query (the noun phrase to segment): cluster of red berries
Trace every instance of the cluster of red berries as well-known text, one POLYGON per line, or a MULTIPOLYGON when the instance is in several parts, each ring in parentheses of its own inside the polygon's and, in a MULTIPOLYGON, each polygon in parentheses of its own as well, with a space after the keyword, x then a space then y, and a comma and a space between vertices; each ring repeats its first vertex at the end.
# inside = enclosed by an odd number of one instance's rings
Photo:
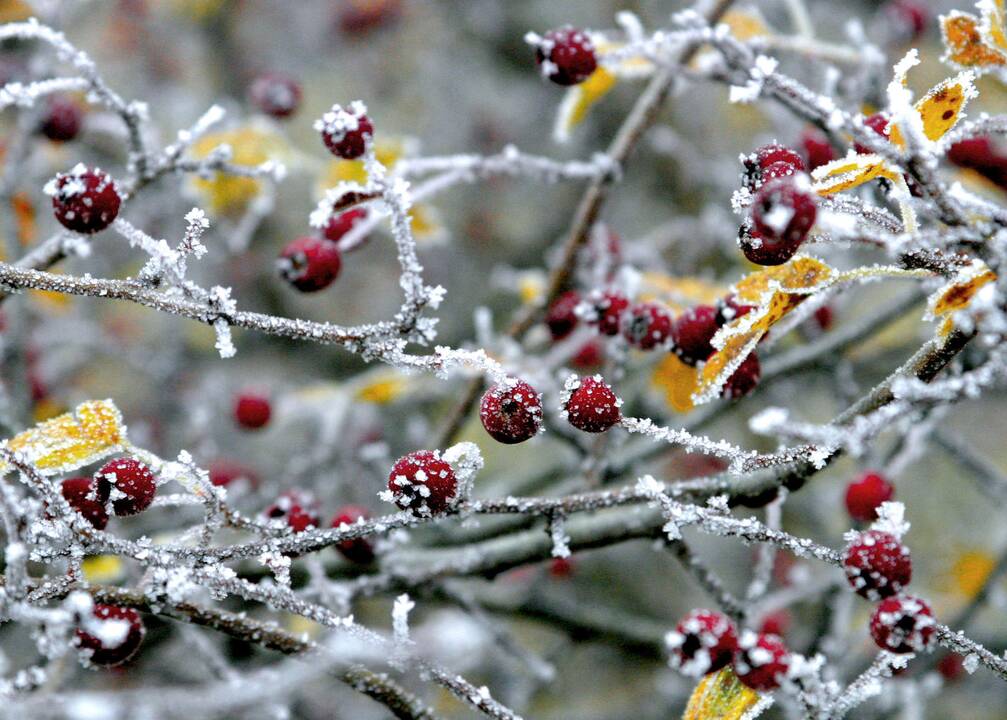
POLYGON ((743 178, 748 188, 754 195, 748 221, 742 225, 739 235, 739 244, 747 259, 759 265, 779 265, 785 263, 795 255, 814 224, 817 214, 817 202, 806 175, 804 161, 798 153, 781 145, 769 144, 742 158, 744 169, 743 178))
POLYGON ((597 68, 597 59, 595 47, 587 32, 568 26, 549 31, 542 37, 530 33, 528 39, 535 49, 535 59, 544 77, 561 86, 569 86, 581 83, 589 77, 597 68))
POLYGON ((776 689, 791 667, 790 653, 781 639, 774 634, 745 631, 739 635, 732 621, 721 613, 709 610, 694 610, 679 622, 675 630, 667 634, 665 639, 669 652, 671 666, 690 677, 696 677, 715 672, 731 664, 739 680, 749 687, 760 692, 767 692, 776 689))
POLYGON ((143 641, 146 630, 140 616, 136 609, 106 604, 95 604, 91 610, 92 617, 80 623, 89 629, 77 628, 76 633, 76 645, 91 664, 106 667, 116 666, 126 662, 134 656, 143 641), (100 624, 100 630, 95 629, 95 624, 100 624))
MULTIPOLYGON (((281 527, 288 527, 294 534, 321 527, 320 503, 314 495, 302 490, 295 489, 286 491, 279 496, 275 502, 264 510, 263 515, 266 521, 281 527)), ((335 547, 345 558, 356 564, 365 565, 374 561, 375 554, 372 544, 365 538, 357 538, 336 543, 335 547)), ((368 519, 370 515, 366 508, 355 505, 346 505, 337 510, 330 523, 331 528, 344 530, 351 526, 368 519)))
POLYGON ((106 463, 91 478, 83 477, 68 478, 61 483, 61 493, 73 509, 79 513, 96 529, 103 530, 109 521, 108 507, 110 498, 113 512, 118 516, 136 515, 145 510, 152 504, 156 493, 156 482, 153 474, 147 465, 133 458, 120 458, 106 463))
POLYGON ((45 186, 45 192, 51 196, 55 218, 66 228, 72 231, 85 234, 96 233, 108 227, 117 217, 121 203, 121 196, 112 178, 98 168, 91 168, 79 163, 68 173, 60 173, 45 186))
POLYGON ((410 453, 398 459, 389 474, 387 487, 394 503, 403 510, 408 510, 418 517, 425 517, 442 514, 450 510, 457 496, 458 482, 454 470, 438 451, 423 450, 410 453))
POLYGON ((280 72, 268 72, 257 76, 249 86, 249 97, 252 103, 262 112, 271 117, 279 119, 285 119, 296 113, 300 106, 302 98, 302 90, 300 84, 293 78, 280 72))
MULTIPOLYGON (((751 311, 754 307, 740 303, 731 295, 715 305, 699 305, 691 308, 677 318, 672 330, 672 350, 684 363, 694 366, 706 361, 715 351, 711 340, 721 327, 751 311)), ((722 394, 728 398, 741 398, 752 392, 757 385, 761 376, 761 365, 757 355, 754 351, 745 358, 726 382, 722 394)))

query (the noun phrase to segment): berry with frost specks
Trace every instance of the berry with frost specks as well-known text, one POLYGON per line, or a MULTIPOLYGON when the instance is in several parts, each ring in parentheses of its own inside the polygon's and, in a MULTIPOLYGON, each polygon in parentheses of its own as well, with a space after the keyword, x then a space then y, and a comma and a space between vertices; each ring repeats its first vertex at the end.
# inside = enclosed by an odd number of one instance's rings
POLYGON ((570 424, 583 431, 593 433, 605 432, 621 420, 621 401, 600 375, 581 378, 571 377, 567 382, 563 406, 570 424))
POLYGON ((325 238, 333 242, 337 242, 357 224, 361 221, 367 218, 368 212, 363 208, 358 207, 331 216, 322 229, 322 233, 325 238))
POLYGON ((710 342, 719 328, 717 308, 711 305, 699 305, 691 308, 677 318, 672 328, 673 350, 682 361, 693 366, 706 360, 715 350, 710 342))
POLYGON ((816 129, 808 128, 801 134, 801 144, 806 161, 808 172, 837 159, 837 154, 826 136, 816 129))
POLYGON ((755 152, 743 157, 742 162, 744 168, 743 181, 748 188, 753 191, 760 187, 765 182, 764 171, 777 163, 781 163, 792 168, 794 172, 802 172, 805 168, 804 162, 800 155, 792 149, 778 144, 773 143, 759 147, 755 152))
POLYGON ((102 530, 106 528, 109 518, 105 504, 98 499, 95 484, 92 478, 82 477, 73 477, 61 482, 61 493, 73 509, 85 518, 95 529, 102 530))
POLYGON ((880 649, 899 654, 923 651, 931 645, 936 625, 930 606, 922 599, 910 596, 889 597, 878 604, 870 621, 870 634, 880 649))
POLYGON ((716 322, 719 328, 745 315, 755 309, 755 306, 741 303, 734 295, 730 295, 718 301, 716 322))
POLYGON ((600 333, 609 336, 615 336, 619 334, 622 316, 630 304, 629 300, 620 292, 616 290, 594 290, 588 297, 586 301, 590 306, 589 316, 587 320, 588 324, 596 327, 600 333))
POLYGON ((238 425, 244 429, 253 430, 262 428, 269 422, 271 415, 271 402, 267 396, 251 392, 245 392, 236 397, 234 408, 234 417, 238 425))
POLYGON ((594 45, 587 33, 569 26, 547 32, 544 37, 529 36, 535 47, 535 58, 543 76, 560 86, 569 86, 581 83, 589 77, 597 68, 597 59, 594 45))
MULTIPOLYGON (((349 561, 360 565, 366 565, 372 563, 375 557, 374 549, 370 541, 365 538, 356 538, 342 541, 335 545, 336 549, 349 561)), ((364 507, 353 505, 346 505, 339 509, 331 522, 331 528, 336 529, 341 529, 355 525, 360 521, 369 519, 369 512, 364 507)))
POLYGON ((264 511, 265 518, 270 521, 280 521, 296 533, 320 526, 319 504, 316 498, 310 493, 296 489, 286 491, 279 496, 277 500, 264 511))
POLYGON ((44 137, 56 142, 63 142, 75 139, 79 133, 83 122, 83 115, 80 105, 71 98, 57 95, 50 98, 40 122, 39 130, 44 137))
POLYGON ((457 490, 457 480, 453 469, 440 455, 438 451, 416 451, 397 460, 389 475, 388 488, 396 505, 418 516, 443 513, 449 509, 456 496, 457 490))
POLYGON ((249 96, 252 102, 261 112, 272 117, 280 119, 289 117, 295 113, 300 106, 302 98, 302 90, 300 84, 290 76, 276 72, 269 72, 260 75, 253 80, 249 89, 249 96))
POLYGON ((92 617, 82 621, 82 628, 76 629, 76 642, 83 655, 91 664, 107 667, 115 666, 124 663, 134 656, 141 644, 145 635, 145 627, 139 614, 136 609, 106 604, 95 604, 91 611, 92 617))
POLYGON ((808 189, 802 188, 799 183, 789 178, 779 178, 765 183, 755 196, 751 210, 751 216, 754 227, 763 237, 771 238, 773 243, 796 249, 802 243, 813 226, 817 215, 817 205, 814 194, 808 189))
POLYGON ((55 217, 64 227, 72 231, 87 234, 97 233, 110 225, 116 218, 120 208, 121 198, 115 183, 110 176, 97 168, 89 168, 82 164, 78 164, 68 173, 60 173, 45 186, 45 192, 51 196, 55 217))
POLYGON ((722 391, 722 396, 729 399, 738 399, 751 393, 757 386, 761 376, 761 365, 754 350, 745 359, 728 379, 722 391))
POLYGON ((523 442, 535 436, 540 430, 543 418, 541 396, 526 382, 514 379, 509 379, 490 388, 483 396, 480 409, 480 419, 488 434, 499 442, 506 444, 515 444, 523 442))
POLYGON ((669 311, 660 304, 653 302, 635 304, 623 318, 622 327, 623 335, 630 344, 642 350, 650 350, 666 344, 670 338, 673 323, 673 319, 669 311))
POLYGON ((302 292, 317 292, 327 287, 338 277, 341 267, 341 254, 337 244, 329 239, 310 236, 305 236, 293 240, 284 247, 276 262, 277 271, 291 286, 302 292))
POLYGON ((800 246, 801 242, 793 243, 783 242, 771 235, 764 234, 755 228, 749 223, 744 223, 739 230, 739 245, 746 258, 754 264, 765 266, 774 266, 784 264, 796 254, 800 246))
POLYGON ((364 153, 368 142, 373 136, 373 126, 366 113, 366 107, 360 101, 355 101, 346 109, 337 103, 314 124, 315 130, 321 133, 323 141, 332 154, 344 159, 353 160, 361 157, 364 153))
POLYGON ((580 294, 574 290, 570 290, 557 297, 550 306, 545 315, 545 322, 554 341, 560 340, 570 335, 580 321, 575 311, 581 300, 580 294))
POLYGON ((843 565, 849 582, 854 591, 866 599, 874 601, 898 594, 909 584, 912 574, 912 566, 910 552, 894 535, 874 529, 855 535, 846 548, 844 554, 843 565))
POLYGON ((849 484, 845 494, 845 504, 848 512, 852 519, 861 522, 871 522, 877 519, 877 508, 884 502, 890 501, 894 495, 894 487, 881 475, 873 472, 864 474, 861 478, 849 484))
POLYGON ((100 503, 104 504, 112 497, 113 512, 118 516, 126 516, 135 515, 147 509, 152 503, 156 494, 156 483, 153 473, 147 465, 133 458, 120 458, 108 462, 97 471, 94 476, 96 497, 100 503))
MULTIPOLYGON (((865 127, 871 130, 876 134, 887 140, 889 139, 889 119, 882 113, 876 113, 864 119, 863 123, 865 127)), ((857 153, 868 154, 873 152, 871 149, 859 143, 854 143, 854 148, 857 153)))
POLYGON ((729 665, 737 648, 737 633, 731 620, 721 613, 709 610, 693 610, 678 623, 674 631, 668 633, 665 637, 671 667, 687 676, 697 678, 709 673, 715 672, 729 665))
POLYGON ((757 634, 751 631, 745 631, 739 640, 739 648, 734 657, 734 669, 740 681, 747 686, 759 692, 769 692, 778 688, 790 668, 791 660, 789 651, 779 637, 769 634, 757 634))

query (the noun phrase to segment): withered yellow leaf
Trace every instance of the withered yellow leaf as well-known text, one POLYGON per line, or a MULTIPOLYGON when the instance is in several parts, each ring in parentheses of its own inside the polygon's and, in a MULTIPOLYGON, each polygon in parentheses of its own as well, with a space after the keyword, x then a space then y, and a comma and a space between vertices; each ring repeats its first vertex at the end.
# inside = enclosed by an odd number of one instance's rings
POLYGON ((875 179, 882 177, 893 180, 900 179, 900 175, 889 167, 883 158, 875 154, 859 154, 836 160, 816 168, 812 173, 813 182, 812 189, 820 195, 829 195, 853 188, 875 179))
POLYGON ((692 396, 696 389, 699 373, 696 367, 686 364, 673 353, 666 353, 663 359, 658 363, 653 372, 651 380, 654 386, 663 391, 668 404, 677 412, 687 412, 693 409, 694 405, 692 396))
POLYGON ((942 36, 946 52, 942 59, 960 67, 971 68, 981 71, 1004 67, 1007 63, 1007 48, 1004 44, 1002 27, 998 26, 996 30, 983 35, 980 19, 971 14, 954 11, 947 15, 940 17, 942 36), (993 37, 1000 38, 1000 49, 994 45, 993 37))
POLYGON ((819 291, 832 282, 835 273, 831 267, 822 261, 806 255, 797 255, 786 263, 776 266, 769 266, 747 275, 732 286, 738 300, 745 304, 761 304, 768 290, 780 290, 788 293, 801 294, 809 294, 819 291))
POLYGON ((734 672, 729 666, 718 672, 706 675, 697 685, 692 694, 682 720, 738 720, 760 701, 760 695, 740 682, 734 672))
POLYGON ((933 294, 928 301, 928 313, 930 317, 937 318, 951 314, 967 307, 981 288, 996 279, 996 274, 981 261, 977 260, 965 268, 950 282, 933 294))
MULTIPOLYGON (((928 139, 935 141, 941 138, 956 124, 969 100, 976 96, 976 90, 973 83, 971 73, 962 73, 955 77, 946 79, 934 87, 914 105, 921 118, 924 132, 928 139)), ((904 144, 904 139, 898 125, 892 125, 890 132, 891 142, 900 147, 904 144)))
POLYGON ((568 89, 560 105, 554 129, 554 136, 558 142, 564 142, 569 139, 571 131, 583 122, 591 108, 607 95, 616 84, 617 78, 615 74, 604 67, 599 67, 583 82, 568 89))

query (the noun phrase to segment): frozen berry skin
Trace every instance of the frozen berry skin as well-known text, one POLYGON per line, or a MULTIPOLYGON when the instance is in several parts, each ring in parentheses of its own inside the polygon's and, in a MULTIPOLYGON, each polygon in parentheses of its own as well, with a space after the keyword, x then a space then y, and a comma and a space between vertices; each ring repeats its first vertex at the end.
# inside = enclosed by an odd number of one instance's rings
MULTIPOLYGON (((346 559, 355 564, 364 565, 372 563, 375 557, 373 546, 367 538, 357 538, 336 543, 335 547, 346 559)), ((331 528, 336 529, 352 526, 369 517, 369 513, 365 508, 354 505, 346 505, 340 509, 332 519, 331 528)))
POLYGON ((336 243, 358 223, 367 218, 368 213, 365 209, 357 207, 334 215, 330 218, 322 229, 323 236, 328 240, 336 243))
POLYGON ((207 469, 210 481, 214 486, 225 487, 243 479, 253 486, 258 485, 258 479, 254 473, 242 464, 232 460, 224 459, 219 459, 210 463, 207 469))
POLYGON ((234 417, 238 425, 244 429, 253 430, 262 428, 269 422, 271 415, 271 403, 269 398, 263 395, 249 392, 241 393, 236 399, 234 407, 234 417))
POLYGON ((329 286, 338 277, 341 267, 341 254, 337 244, 329 239, 310 236, 305 236, 293 240, 284 247, 276 262, 277 270, 281 277, 297 290, 307 293, 320 291, 329 286))
POLYGON ((591 315, 588 320, 588 324, 595 326, 601 334, 609 336, 617 336, 620 331, 622 316, 629 306, 629 301, 621 292, 614 290, 595 290, 586 298, 591 307, 591 315))
POLYGON ((808 171, 811 171, 836 159, 837 154, 825 135, 816 129, 807 128, 801 135, 801 144, 808 171))
POLYGON ((765 183, 754 198, 751 210, 751 215, 755 229, 764 236, 772 238, 776 243, 797 247, 802 243, 813 226, 817 215, 817 204, 813 192, 801 188, 797 182, 787 178, 780 178, 765 183))
POLYGON ((46 185, 45 192, 51 196, 55 217, 64 227, 72 231, 85 234, 97 233, 110 225, 117 217, 121 202, 121 197, 112 178, 98 168, 89 168, 79 163, 68 173, 60 173, 46 185))
POLYGON ((563 406, 570 424, 584 432, 599 433, 606 431, 621 421, 621 402, 599 374, 589 377, 579 378, 573 377, 567 381, 563 406))
POLYGON ((910 552, 894 535, 874 529, 858 534, 850 541, 845 550, 843 564, 849 583, 856 593, 869 600, 875 601, 898 594, 909 584, 912 574, 912 566, 910 552))
POLYGON ((871 522, 877 518, 877 508, 884 502, 890 501, 894 495, 894 487, 882 476, 876 473, 866 473, 859 479, 849 484, 845 494, 845 503, 847 511, 852 519, 859 522, 871 522))
POLYGON ((52 96, 48 102, 38 130, 48 139, 57 142, 63 142, 75 139, 79 133, 83 122, 83 114, 79 105, 71 99, 63 96, 52 96))
POLYGON ((754 264, 765 266, 775 266, 783 264, 790 260, 799 250, 801 243, 785 242, 773 236, 764 234, 747 223, 742 225, 739 231, 739 245, 746 258, 754 264))
POLYGON ((526 382, 514 379, 509 379, 490 388, 484 395, 481 402, 480 415, 481 422, 489 435, 499 442, 506 444, 515 444, 523 442, 537 435, 542 425, 543 416, 540 394, 526 382))
POLYGON ((264 512, 265 518, 270 521, 281 521, 295 533, 303 532, 306 530, 319 527, 321 523, 317 498, 309 493, 295 489, 282 493, 274 504, 270 505, 264 512))
POLYGON ((579 84, 588 78, 597 69, 597 59, 594 44, 584 31, 567 26, 547 32, 543 38, 534 38, 536 62, 545 78, 561 86, 569 86, 579 84))
POLYGON ((802 172, 805 168, 804 161, 797 152, 787 147, 775 143, 762 146, 753 153, 742 157, 742 161, 744 168, 743 179, 747 187, 753 191, 760 187, 765 180, 763 174, 766 169, 778 163, 788 166, 795 172, 802 172))
POLYGON ((699 305, 691 308, 677 318, 672 328, 673 350, 682 361, 693 366, 706 360, 715 350, 710 342, 719 328, 717 308, 711 305, 699 305))
POLYGON ((280 119, 289 117, 298 111, 302 98, 302 90, 300 84, 290 76, 276 72, 268 72, 260 75, 253 80, 249 88, 249 96, 252 102, 261 112, 272 117, 280 119))
POLYGON ((564 293, 555 299, 546 312, 545 322, 554 341, 562 340, 571 334, 578 324, 579 319, 576 313, 576 309, 581 300, 580 294, 573 289, 564 293))
POLYGON ((716 321, 719 328, 747 314, 753 310, 755 306, 741 303, 734 295, 730 295, 718 301, 717 308, 717 316, 716 321))
POLYGON ((92 664, 105 667, 120 665, 133 657, 139 648, 145 635, 145 627, 139 614, 136 609, 106 604, 95 604, 91 611, 93 617, 82 621, 82 628, 76 629, 76 638, 78 647, 92 664))
POLYGON ((751 393, 757 386, 761 376, 761 366, 756 353, 751 352, 728 379, 722 391, 722 396, 729 399, 738 399, 751 393))
POLYGON ((373 126, 366 113, 366 107, 360 101, 354 101, 347 109, 337 104, 314 123, 315 130, 321 133, 323 142, 333 155, 348 160, 353 160, 363 156, 367 143, 373 135, 373 126))
POLYGON ((737 633, 731 620, 721 613, 709 610, 693 610, 678 623, 674 631, 667 633, 664 639, 669 652, 670 666, 687 676, 697 678, 709 673, 715 672, 730 664, 734 653, 738 646, 737 633))
POLYGON ((95 485, 92 478, 82 477, 75 477, 64 480, 61 485, 61 493, 73 509, 83 516, 95 529, 102 530, 106 528, 109 518, 104 504, 98 498, 95 485))
POLYGON ((457 481, 453 468, 442 459, 439 452, 425 451, 417 451, 400 458, 393 467, 389 475, 388 488, 392 495, 393 500, 402 510, 410 510, 414 515, 425 516, 444 513, 450 508, 457 492, 457 481))
POLYGON ((622 320, 622 329, 623 335, 630 344, 642 350, 650 350, 667 344, 671 336, 672 326, 674 321, 669 311, 660 304, 652 302, 635 304, 624 316, 622 320))
POLYGON ((889 597, 878 604, 870 621, 870 634, 880 649, 899 654, 923 651, 931 645, 936 624, 930 606, 922 599, 911 596, 889 597))
MULTIPOLYGON (((886 140, 889 138, 889 120, 883 113, 877 113, 864 119, 864 126, 872 131, 886 140)), ((854 143, 854 148, 856 152, 863 154, 868 154, 873 152, 871 149, 859 143, 854 143)))
POLYGON ((734 657, 734 669, 740 681, 747 686, 759 692, 769 692, 778 688, 790 668, 790 654, 780 637, 770 634, 757 634, 751 631, 745 631, 739 640, 739 648, 734 657))
POLYGON ((96 485, 96 495, 100 503, 106 503, 112 495, 113 485, 116 491, 112 504, 114 513, 118 516, 129 516, 141 513, 151 505, 156 494, 156 482, 153 474, 147 465, 133 458, 120 458, 108 462, 97 471, 94 477, 96 485))

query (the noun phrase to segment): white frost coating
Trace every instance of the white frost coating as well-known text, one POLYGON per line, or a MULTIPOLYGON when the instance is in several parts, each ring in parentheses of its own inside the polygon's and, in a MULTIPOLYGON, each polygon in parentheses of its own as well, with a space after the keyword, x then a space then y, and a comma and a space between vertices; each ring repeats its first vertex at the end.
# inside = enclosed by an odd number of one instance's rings
POLYGON ((881 504, 877 509, 878 518, 872 525, 873 529, 888 533, 900 539, 910 529, 911 525, 905 518, 905 505, 900 502, 888 501, 881 504))

